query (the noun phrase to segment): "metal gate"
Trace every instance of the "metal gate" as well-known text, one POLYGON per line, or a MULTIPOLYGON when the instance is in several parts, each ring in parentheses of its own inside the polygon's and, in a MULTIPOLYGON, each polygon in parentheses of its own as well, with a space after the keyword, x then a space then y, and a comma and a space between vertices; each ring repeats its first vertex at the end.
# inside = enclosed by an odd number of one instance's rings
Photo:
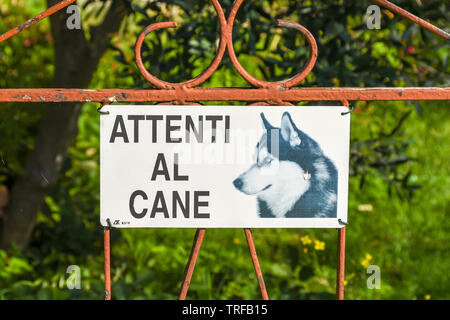
MULTIPOLYGON (((104 105, 116 102, 155 102, 167 104, 195 104, 199 101, 238 101, 247 102, 253 105, 294 105, 290 102, 313 101, 338 101, 350 108, 350 101, 415 100, 450 100, 450 87, 386 87, 366 88, 330 87, 296 88, 313 69, 318 55, 318 49, 314 36, 303 26, 294 22, 283 20, 277 20, 277 26, 297 30, 307 39, 310 49, 310 57, 303 69, 297 74, 289 79, 276 82, 270 82, 259 80, 248 73, 239 62, 234 50, 232 31, 237 12, 244 0, 235 0, 227 18, 218 0, 211 0, 218 16, 221 30, 220 43, 214 60, 205 71, 195 78, 181 83, 171 83, 163 81, 148 72, 144 66, 141 55, 141 46, 146 36, 154 30, 177 27, 176 22, 162 22, 149 25, 139 36, 135 48, 135 57, 137 66, 145 79, 157 88, 145 90, 119 89, 102 89, 98 90, 86 89, 0 89, 0 103, 13 102, 28 102, 32 103, 53 102, 97 102, 104 105), (197 88, 204 82, 211 77, 221 62, 226 49, 233 65, 239 73, 253 88, 248 89, 232 88, 197 88)), ((206 229, 197 229, 179 295, 180 300, 185 300, 206 229)), ((373 0, 381 5, 411 21, 448 40, 450 35, 441 29, 386 0, 373 0)), ((336 295, 339 300, 344 299, 345 235, 346 229, 345 224, 338 232, 337 282, 336 287, 336 295)), ((27 28, 75 2, 77 0, 64 0, 42 13, 0 36, 1 43, 27 28)), ((268 299, 268 297, 250 228, 244 230, 263 299, 268 299)), ((105 300, 111 299, 110 255, 110 226, 104 229, 105 300)))

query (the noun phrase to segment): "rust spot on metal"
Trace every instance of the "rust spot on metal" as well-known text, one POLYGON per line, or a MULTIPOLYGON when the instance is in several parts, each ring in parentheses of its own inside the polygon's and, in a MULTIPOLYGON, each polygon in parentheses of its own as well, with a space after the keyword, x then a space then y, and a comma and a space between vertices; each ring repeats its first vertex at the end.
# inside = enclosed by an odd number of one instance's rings
POLYGON ((262 274, 261 274, 258 278, 259 283, 261 283, 261 289, 265 289, 265 285, 262 274))
POLYGON ((31 19, 30 19, 21 25, 17 27, 17 31, 20 32, 25 29, 37 22, 41 20, 40 19, 42 15, 40 15, 35 17, 31 19))
POLYGON ((120 92, 119 94, 115 95, 115 100, 118 101, 124 101, 128 99, 130 95, 125 92, 120 92))
POLYGON ((68 100, 66 96, 62 93, 58 93, 57 92, 55 101, 57 102, 61 102, 66 101, 68 100))

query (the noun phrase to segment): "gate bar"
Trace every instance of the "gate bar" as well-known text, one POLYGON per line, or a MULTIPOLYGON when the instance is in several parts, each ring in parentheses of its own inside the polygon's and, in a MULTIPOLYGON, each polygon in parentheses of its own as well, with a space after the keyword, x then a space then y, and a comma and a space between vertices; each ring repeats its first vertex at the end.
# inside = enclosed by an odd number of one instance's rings
POLYGON ((185 300, 190 284, 193 273, 198 256, 201 246, 205 233, 205 228, 199 228, 196 232, 193 245, 191 251, 187 266, 186 267, 183 282, 180 289, 178 300, 185 300))
POLYGON ((337 274, 337 278, 336 295, 338 300, 343 300, 344 298, 344 292, 345 270, 345 247, 346 239, 345 235, 346 231, 346 227, 344 226, 338 230, 338 255, 337 274))
MULTIPOLYGON (((183 282, 180 289, 178 300, 185 300, 191 281, 193 273, 204 236, 205 234, 205 228, 199 228, 196 232, 193 244, 188 262, 186 266, 183 282)), ((250 229, 244 229, 249 248, 250 253, 257 277, 263 300, 269 300, 258 258, 256 252, 256 250, 250 229)))
POLYGON ((390 2, 391 1, 383 0, 374 0, 383 6, 394 12, 415 23, 421 26, 438 35, 447 39, 450 39, 450 34, 445 31, 437 27, 423 19, 390 2))
POLYGON ((166 102, 183 100, 187 102, 200 101, 220 101, 224 100, 243 101, 266 101, 280 103, 291 101, 340 101, 344 100, 353 101, 377 101, 386 100, 395 101, 418 100, 450 100, 450 87, 399 87, 395 88, 381 87, 368 88, 348 87, 317 87, 295 88, 282 91, 275 88, 261 88, 257 89, 251 88, 246 89, 238 88, 181 88, 169 90, 151 89, 61 89, 25 89, 0 89, 0 103, 13 102, 39 103, 46 102, 101 102, 105 101, 128 102, 166 102))
POLYGON ((249 248, 249 249, 254 267, 259 285, 263 300, 269 300, 268 294, 266 288, 261 269, 257 255, 255 245, 252 236, 251 229, 247 228, 244 229, 249 248))
POLYGON ((75 2, 77 0, 63 0, 55 5, 36 16, 35 17, 28 20, 22 24, 16 27, 1 35, 0 36, 0 42, 2 42, 14 36, 24 30, 30 27, 36 23, 59 11, 65 7, 66 7, 75 2))
POLYGON ((105 288, 105 300, 111 300, 111 285, 110 266, 110 234, 111 228, 109 227, 104 227, 104 266, 105 288))

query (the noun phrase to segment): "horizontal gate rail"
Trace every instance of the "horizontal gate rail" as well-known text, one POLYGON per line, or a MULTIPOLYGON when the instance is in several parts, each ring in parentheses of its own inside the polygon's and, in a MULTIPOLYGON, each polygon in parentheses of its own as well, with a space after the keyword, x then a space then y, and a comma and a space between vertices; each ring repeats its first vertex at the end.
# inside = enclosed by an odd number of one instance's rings
POLYGON ((0 89, 0 102, 123 102, 159 102, 220 101, 224 100, 237 101, 268 101, 276 104, 291 101, 341 101, 345 99, 349 101, 412 100, 450 100, 450 87, 444 87, 440 88, 432 87, 364 88, 312 87, 310 88, 295 88, 284 90, 273 88, 266 89, 242 88, 194 88, 190 89, 180 88, 168 90, 152 89, 147 90, 141 89, 137 90, 129 89, 9 89, 0 89))

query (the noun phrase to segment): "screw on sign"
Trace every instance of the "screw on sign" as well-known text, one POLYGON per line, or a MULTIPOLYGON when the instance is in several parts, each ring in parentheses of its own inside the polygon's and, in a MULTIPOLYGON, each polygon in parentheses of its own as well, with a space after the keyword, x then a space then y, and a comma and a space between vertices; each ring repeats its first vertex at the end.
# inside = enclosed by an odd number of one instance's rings
MULTIPOLYGON (((145 69, 140 52, 144 38, 150 33, 159 29, 176 27, 176 22, 161 22, 150 25, 140 35, 135 46, 136 63, 142 75, 158 89, 143 90, 103 89, 94 90, 82 89, 0 89, 0 102, 89 102, 117 101, 122 102, 160 102, 172 104, 192 104, 196 101, 242 101, 260 105, 272 105, 287 106, 293 102, 308 101, 343 101, 345 106, 349 106, 349 101, 400 100, 450 100, 450 89, 433 87, 425 88, 294 88, 312 71, 318 55, 318 49, 314 37, 305 27, 293 22, 278 20, 277 26, 296 30, 307 39, 310 49, 310 57, 305 67, 296 75, 289 79, 276 82, 268 82, 257 79, 249 74, 238 61, 233 46, 233 25, 238 11, 244 0, 235 1, 227 18, 218 0, 212 0, 221 27, 220 44, 213 62, 203 73, 194 79, 181 83, 168 83, 157 78, 145 69), (255 88, 249 89, 227 88, 195 88, 209 79, 221 62, 226 49, 233 65, 241 76, 255 88)), ((344 298, 345 230, 346 219, 337 218, 335 223, 339 223, 338 242, 337 299, 344 298)), ((374 2, 448 40, 450 36, 447 32, 414 15, 386 0, 374 0, 374 2)), ((42 13, 0 36, 0 42, 4 41, 49 16, 75 3, 76 0, 63 0, 42 13)), ((185 298, 205 232, 205 228, 198 228, 180 292, 179 299, 185 298)), ((105 262, 105 298, 111 300, 110 255, 110 228, 114 225, 107 219, 104 232, 105 262)), ((250 230, 245 228, 246 236, 263 298, 268 299, 267 291, 263 279, 250 230)), ((317 174, 309 170, 301 172, 303 176, 302 180, 305 185, 317 179, 317 174)), ((113 224, 121 225, 122 221, 116 218, 113 224)), ((102 117, 108 117, 107 113, 100 112, 102 117)), ((164 170, 164 177, 171 172, 164 170)), ((241 194, 242 198, 248 199, 247 195, 241 194)))

